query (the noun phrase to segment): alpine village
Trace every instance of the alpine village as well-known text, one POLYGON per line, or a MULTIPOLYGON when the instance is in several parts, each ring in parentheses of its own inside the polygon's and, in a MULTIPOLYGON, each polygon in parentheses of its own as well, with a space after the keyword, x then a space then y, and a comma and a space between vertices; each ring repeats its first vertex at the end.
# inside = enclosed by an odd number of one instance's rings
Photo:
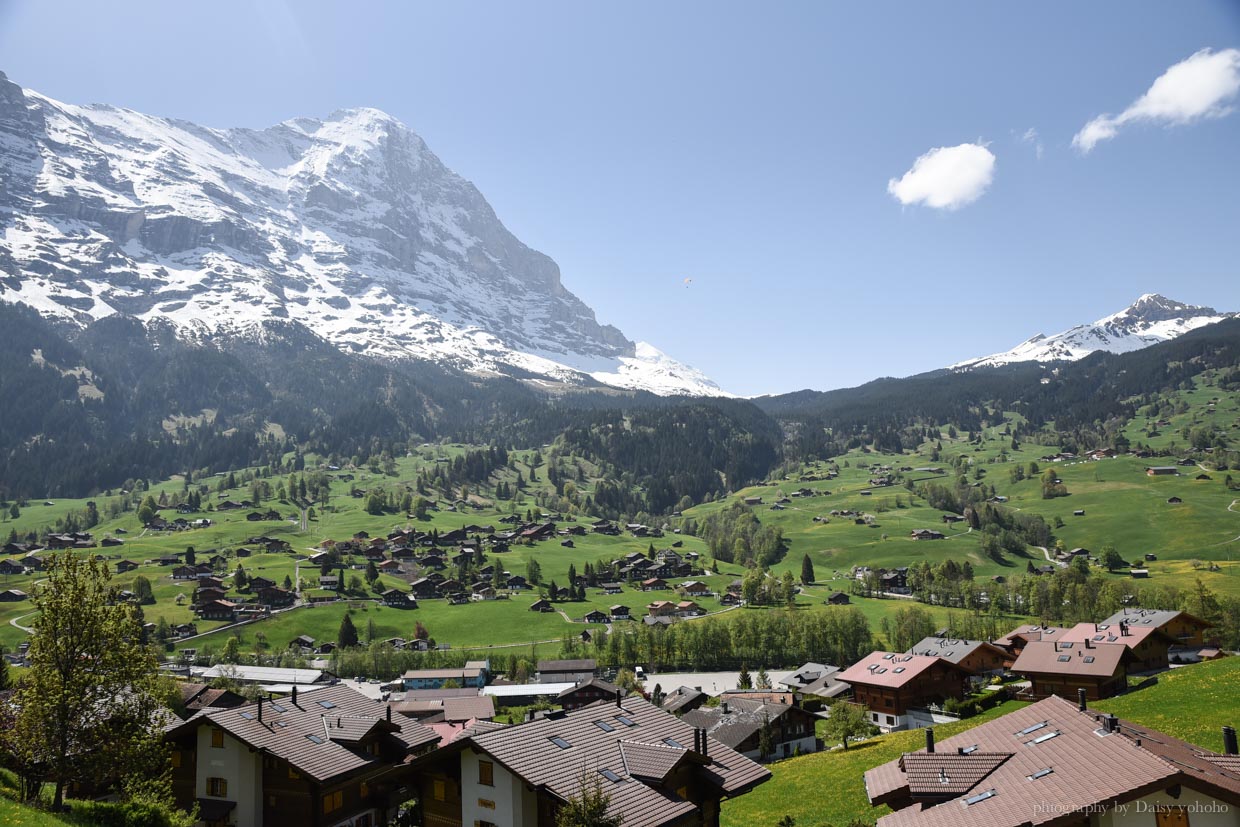
MULTIPOLYGON (((0 77, 0 823, 36 827, 535 827, 1238 827, 1240 800, 1240 315, 1113 283, 1111 316, 1070 294, 1056 297, 1076 326, 989 357, 847 387, 832 382, 837 363, 876 377, 867 353, 898 337, 908 362, 950 323, 871 289, 869 302, 820 306, 824 328, 844 313, 866 317, 862 342, 767 348, 769 327, 738 293, 738 347, 836 390, 733 396, 701 372, 605 324, 561 282, 557 265, 515 238, 473 184, 449 169, 408 126, 378 108, 347 109, 258 129, 221 129, 110 105, 65 103, 0 77)), ((1234 54, 1214 111, 1165 139, 1226 125, 1240 82, 1240 51, 1206 49, 1165 71, 1142 101, 1173 92, 1179 66, 1234 54)), ((1149 114, 1117 115, 1054 151, 1077 158, 1149 114)), ((1003 311, 1013 337, 1036 334, 1038 322, 1015 301, 1003 311)), ((928 153, 882 197, 915 209, 902 188, 938 157, 928 153)), ((992 313, 970 286, 955 297, 960 314, 992 313)), ((965 221, 951 204, 935 223, 965 221)), ((1197 289, 1168 272, 1169 291, 1197 289)))

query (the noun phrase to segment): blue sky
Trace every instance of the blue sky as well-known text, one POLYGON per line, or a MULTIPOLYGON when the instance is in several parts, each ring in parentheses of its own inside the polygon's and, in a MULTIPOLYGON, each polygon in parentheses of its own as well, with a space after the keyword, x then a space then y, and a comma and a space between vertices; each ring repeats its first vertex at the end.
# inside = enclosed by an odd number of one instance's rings
POLYGON ((559 262, 565 283, 609 322, 706 372, 728 390, 746 394, 847 386, 885 375, 906 375, 995 351, 1119 310, 1143 292, 1161 292, 1181 301, 1240 311, 1240 113, 1223 114, 1233 96, 1197 116, 1136 103, 1165 71, 1202 50, 1240 49, 1240 4, 1231 0, 1016 4, 998 3, 455 2, 431 3, 31 3, 0 0, 0 68, 20 84, 71 103, 105 102, 216 126, 259 126, 362 104, 387 110, 420 133, 447 164, 477 185, 515 235, 559 262), (931 149, 973 144, 941 193, 932 174, 891 188, 931 149), (1106 113, 1109 140, 1072 142, 1087 124, 1106 113))

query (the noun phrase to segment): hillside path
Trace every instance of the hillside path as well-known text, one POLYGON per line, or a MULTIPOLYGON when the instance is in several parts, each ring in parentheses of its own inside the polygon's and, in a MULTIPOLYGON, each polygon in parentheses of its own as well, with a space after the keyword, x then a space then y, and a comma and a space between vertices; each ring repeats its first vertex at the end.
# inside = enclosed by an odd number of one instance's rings
POLYGON ((34 630, 32 628, 22 625, 19 621, 36 613, 31 613, 13 618, 9 621, 10 625, 29 634, 32 634, 34 630))
POLYGON ((1041 551, 1042 551, 1046 560, 1055 565, 1061 567, 1066 567, 1066 564, 1053 559, 1048 549, 1042 546, 1033 546, 1041 551))

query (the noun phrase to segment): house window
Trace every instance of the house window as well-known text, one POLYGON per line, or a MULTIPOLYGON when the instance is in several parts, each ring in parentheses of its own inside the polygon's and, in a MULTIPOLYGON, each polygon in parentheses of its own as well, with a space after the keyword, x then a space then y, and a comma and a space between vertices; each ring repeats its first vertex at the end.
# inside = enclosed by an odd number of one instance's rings
POLYGON ((494 786, 493 769, 493 763, 489 761, 479 761, 478 765, 479 771, 479 784, 487 786, 494 786))
POLYGON ((435 780, 433 783, 433 797, 435 801, 444 802, 446 799, 446 786, 444 780, 435 780))
POLYGON ((172 768, 180 768, 182 764, 181 752, 178 750, 173 750, 170 756, 170 760, 172 768))
POLYGON ((214 777, 207 778, 207 795, 215 797, 225 797, 227 794, 227 780, 222 778, 214 777))
POLYGON ((213 728, 211 734, 211 746, 217 748, 222 748, 224 745, 224 733, 222 729, 218 728, 213 728))
POLYGON ((342 808, 343 804, 343 792, 339 790, 323 796, 323 814, 329 814, 342 808))

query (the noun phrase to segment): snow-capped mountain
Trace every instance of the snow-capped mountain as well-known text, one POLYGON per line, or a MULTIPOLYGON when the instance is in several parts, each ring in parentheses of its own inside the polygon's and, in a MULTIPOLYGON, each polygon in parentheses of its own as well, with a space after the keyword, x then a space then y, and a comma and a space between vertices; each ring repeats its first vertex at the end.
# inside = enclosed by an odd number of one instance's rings
POLYGON ((558 265, 511 235, 476 187, 444 166, 415 133, 382 111, 362 108, 339 111, 324 120, 297 118, 264 130, 214 129, 103 105, 78 106, 61 103, 15 85, 0 72, 0 301, 23 302, 48 315, 83 324, 116 313, 172 322, 183 337, 261 336, 265 321, 284 319, 299 322, 342 350, 383 358, 427 360, 478 374, 509 374, 580 385, 594 382, 664 394, 725 395, 707 376, 596 320, 594 312, 561 284, 558 265))
POLYGON ((1050 336, 1039 334, 1007 351, 958 363, 950 368, 960 370, 1028 361, 1046 362, 1060 360, 1076 360, 1098 350, 1119 353, 1132 351, 1175 338, 1193 329, 1234 317, 1237 313, 1221 313, 1212 308, 1184 304, 1157 294, 1144 294, 1126 309, 1089 324, 1080 325, 1050 336))

